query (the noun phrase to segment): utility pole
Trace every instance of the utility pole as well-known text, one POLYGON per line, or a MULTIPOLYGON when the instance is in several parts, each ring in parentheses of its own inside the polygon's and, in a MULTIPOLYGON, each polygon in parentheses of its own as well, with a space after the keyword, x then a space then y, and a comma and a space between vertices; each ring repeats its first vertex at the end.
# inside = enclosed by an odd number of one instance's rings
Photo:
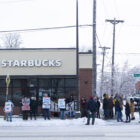
POLYGON ((102 61, 102 65, 101 78, 101 83, 100 90, 101 100, 103 96, 102 90, 103 84, 104 70, 104 62, 106 51, 106 50, 111 48, 107 47, 103 46, 105 47, 98 47, 101 48, 103 52, 102 53, 103 57, 102 61))
POLYGON ((78 14, 79 16, 78 11, 78 0, 76 0, 76 60, 77 64, 76 68, 76 72, 77 86, 77 109, 79 112, 80 108, 80 100, 79 85, 79 18, 78 14))
POLYGON ((111 75, 111 94, 114 95, 114 61, 115 47, 115 36, 116 24, 125 22, 122 20, 116 20, 115 18, 112 20, 108 20, 107 18, 106 22, 109 22, 113 24, 113 44, 112 48, 113 46, 112 51, 112 62, 111 75))
POLYGON ((96 0, 93 0, 93 52, 92 67, 92 96, 96 96, 96 82, 97 76, 96 78, 97 74, 97 70, 96 59, 96 0))

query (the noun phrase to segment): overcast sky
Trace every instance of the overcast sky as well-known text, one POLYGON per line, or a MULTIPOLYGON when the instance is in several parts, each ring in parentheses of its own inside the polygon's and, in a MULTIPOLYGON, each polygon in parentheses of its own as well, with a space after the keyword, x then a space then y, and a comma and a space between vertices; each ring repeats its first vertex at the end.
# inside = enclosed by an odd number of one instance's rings
MULTIPOLYGON (((110 47, 111 49, 107 52, 109 52, 106 57, 106 64, 111 60, 110 57, 112 49, 112 36, 113 27, 111 23, 106 23, 104 19, 113 19, 124 20, 124 23, 119 23, 116 27, 116 46, 115 53, 116 51, 115 59, 115 63, 122 64, 126 61, 132 66, 138 65, 140 57, 140 20, 139 16, 140 10, 140 0, 97 0, 97 34, 99 38, 100 44, 97 40, 97 51, 101 52, 98 48, 100 45, 110 47)), ((75 20, 75 10, 76 0, 0 0, 0 31, 7 30, 25 29, 36 28, 40 28, 60 26, 75 25, 76 21, 75 20)), ((43 48, 60 47, 62 48, 75 47, 75 28, 71 28, 71 29, 51 30, 38 31, 30 32, 20 32, 23 42, 22 47, 31 48, 43 48)), ((93 0, 79 0, 79 24, 92 24, 93 4, 93 0)), ((80 41, 80 48, 84 48, 92 49, 92 27, 81 27, 79 35, 80 41)), ((101 60, 101 55, 98 55, 99 60, 101 60)), ((0 33, 0 37, 4 35, 4 33, 0 33)), ((101 61, 98 62, 101 63, 101 61)))

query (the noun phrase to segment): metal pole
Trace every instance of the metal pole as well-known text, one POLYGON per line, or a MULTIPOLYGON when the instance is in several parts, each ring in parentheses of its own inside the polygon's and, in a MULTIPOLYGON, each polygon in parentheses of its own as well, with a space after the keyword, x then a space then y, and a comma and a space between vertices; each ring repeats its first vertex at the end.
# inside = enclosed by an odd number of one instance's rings
POLYGON ((103 54, 102 67, 101 79, 100 92, 101 100, 103 96, 103 95, 102 88, 103 90, 102 86, 103 88, 103 84, 104 70, 104 61, 105 57, 104 59, 106 53, 106 49, 111 49, 108 47, 98 47, 101 48, 103 51, 102 55, 103 54))
POLYGON ((92 96, 96 96, 96 76, 97 72, 96 57, 96 0, 93 0, 93 52, 92 67, 92 96))
POLYGON ((79 85, 79 27, 78 12, 78 0, 76 0, 76 58, 77 62, 76 60, 77 64, 76 72, 77 82, 77 101, 78 99, 77 109, 79 112, 80 108, 80 100, 79 85))

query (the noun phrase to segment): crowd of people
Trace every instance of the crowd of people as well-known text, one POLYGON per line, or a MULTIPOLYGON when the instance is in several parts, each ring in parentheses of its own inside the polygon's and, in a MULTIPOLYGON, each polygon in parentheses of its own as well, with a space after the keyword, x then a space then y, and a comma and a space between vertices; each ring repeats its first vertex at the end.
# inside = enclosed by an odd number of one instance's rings
MULTIPOLYGON (((119 123, 119 121, 123 121, 122 117, 123 113, 122 114, 123 107, 125 108, 125 112, 126 118, 125 122, 130 122, 135 119, 134 113, 135 109, 134 100, 131 98, 126 100, 125 105, 123 102, 123 98, 117 94, 113 97, 113 95, 109 96, 108 94, 104 94, 103 97, 103 99, 101 100, 97 97, 93 97, 92 95, 88 101, 86 98, 81 98, 80 104, 81 112, 81 117, 87 117, 87 121, 86 125, 89 125, 90 123, 90 118, 92 118, 92 120, 91 124, 94 125, 95 119, 95 118, 99 118, 102 116, 104 120, 112 119, 116 119, 119 123), (102 103, 102 110, 101 107, 101 101, 102 103)), ((28 116, 30 113, 30 119, 34 118, 35 121, 37 119, 38 103, 35 96, 30 98, 24 97, 21 102, 22 106, 21 107, 22 112, 23 120, 28 120, 28 116)), ((45 93, 42 99, 41 103, 42 109, 42 113, 45 121, 46 119, 50 120, 50 116, 51 100, 47 93, 45 93)), ((8 121, 12 121, 12 114, 14 106, 14 105, 11 100, 9 100, 5 102, 4 110, 7 122, 8 121)), ((67 107, 66 103, 67 103, 66 99, 64 98, 59 98, 58 101, 58 106, 60 114, 60 119, 65 119, 67 107)), ((71 118, 75 117, 74 116, 74 109, 73 111, 70 105, 69 110, 67 115, 71 118)), ((72 106, 72 104, 74 100, 72 96, 68 99, 72 106)))
MULTIPOLYGON (((113 96, 112 94, 109 98, 109 95, 105 93, 103 96, 102 104, 103 114, 103 119, 105 120, 112 119, 116 119, 118 123, 119 121, 124 122, 131 122, 131 120, 135 120, 134 111, 135 111, 135 107, 133 98, 127 99, 124 105, 123 99, 120 95, 116 94, 113 98, 113 96), (125 110, 126 119, 125 121, 122 119, 123 113, 122 114, 123 108, 124 106, 125 110)), ((88 126, 90 122, 90 118, 92 118, 92 124, 94 124, 95 118, 95 117, 100 118, 100 114, 101 110, 100 108, 101 104, 99 99, 97 96, 94 100, 93 97, 94 96, 90 97, 89 101, 88 101, 84 98, 81 99, 81 117, 87 117, 87 124, 88 126)))
MULTIPOLYGON (((22 98, 21 102, 21 106, 22 116, 23 120, 28 120, 29 116, 32 121, 33 117, 35 121, 37 118, 38 110, 38 106, 41 106, 43 116, 44 120, 48 119, 49 121, 51 116, 50 110, 51 106, 51 98, 47 95, 49 94, 45 93, 42 98, 41 102, 38 102, 36 99, 36 97, 32 97, 30 98, 26 97, 26 96, 22 98)), ((57 103, 58 108, 59 116, 60 114, 60 119, 65 119, 66 113, 67 110, 67 116, 70 118, 74 118, 74 102, 73 96, 69 96, 71 97, 66 100, 65 98, 59 98, 58 101, 58 105, 57 103)), ((6 120, 12 122, 12 114, 14 106, 14 105, 11 100, 7 100, 5 103, 4 109, 6 120)))

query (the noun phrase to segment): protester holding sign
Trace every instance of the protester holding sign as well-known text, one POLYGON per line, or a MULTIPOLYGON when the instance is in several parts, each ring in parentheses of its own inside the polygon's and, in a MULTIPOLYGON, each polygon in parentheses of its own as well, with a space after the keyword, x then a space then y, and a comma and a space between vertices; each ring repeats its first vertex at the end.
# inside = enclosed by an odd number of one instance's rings
POLYGON ((60 119, 64 119, 65 118, 64 115, 66 107, 65 99, 64 98, 62 99, 58 99, 58 106, 60 110, 60 119))
POLYGON ((50 96, 49 98, 47 93, 45 94, 44 95, 42 103, 43 114, 45 121, 46 119, 47 117, 50 121, 50 107, 51 103, 50 96))
POLYGON ((22 100, 22 110, 23 116, 23 120, 28 120, 28 116, 30 109, 30 99, 26 97, 25 96, 22 100))
POLYGON ((9 101, 5 102, 4 111, 6 115, 6 119, 8 122, 10 117, 10 122, 12 122, 12 113, 14 105, 11 101, 12 100, 7 100, 9 101))

